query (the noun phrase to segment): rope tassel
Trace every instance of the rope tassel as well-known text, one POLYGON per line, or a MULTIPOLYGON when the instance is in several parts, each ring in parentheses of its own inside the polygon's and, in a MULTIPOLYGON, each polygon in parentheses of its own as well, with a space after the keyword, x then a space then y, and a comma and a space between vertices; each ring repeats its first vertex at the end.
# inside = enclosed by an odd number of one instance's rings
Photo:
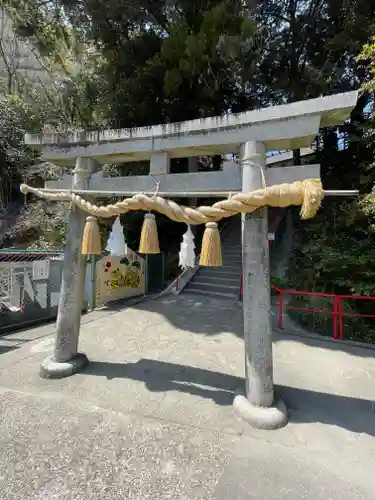
POLYGON ((84 255, 101 255, 101 243, 100 232, 98 224, 97 218, 92 216, 87 216, 83 235, 82 248, 81 253, 84 255))
POLYGON ((157 228, 155 214, 147 213, 144 218, 144 220, 141 233, 139 249, 139 253, 144 254, 160 254, 157 228))
POLYGON ((222 257, 220 235, 218 228, 218 224, 214 222, 210 222, 206 224, 206 228, 203 236, 201 253, 200 260, 200 265, 208 267, 218 267, 222 266, 222 257))

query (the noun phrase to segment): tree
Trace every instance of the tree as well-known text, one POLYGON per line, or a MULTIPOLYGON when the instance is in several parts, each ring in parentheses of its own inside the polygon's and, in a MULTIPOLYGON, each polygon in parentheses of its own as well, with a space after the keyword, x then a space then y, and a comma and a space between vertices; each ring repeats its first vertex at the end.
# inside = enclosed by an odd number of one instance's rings
POLYGON ((259 77, 262 82, 263 99, 267 102, 289 102, 348 90, 359 87, 366 73, 359 70, 356 64, 356 57, 373 30, 375 1, 361 0, 267 0, 258 3, 255 17, 261 28, 263 52, 264 56, 259 67, 259 77))

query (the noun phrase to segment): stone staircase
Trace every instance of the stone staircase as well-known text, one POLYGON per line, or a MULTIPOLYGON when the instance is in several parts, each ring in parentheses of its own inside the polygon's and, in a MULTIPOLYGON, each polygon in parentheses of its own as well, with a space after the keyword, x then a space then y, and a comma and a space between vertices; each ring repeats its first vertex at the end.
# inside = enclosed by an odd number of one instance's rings
POLYGON ((241 218, 238 216, 232 218, 228 226, 224 229, 221 240, 223 260, 223 266, 215 268, 201 267, 184 289, 182 293, 191 293, 212 296, 232 298, 238 299, 240 290, 241 264, 241 218))

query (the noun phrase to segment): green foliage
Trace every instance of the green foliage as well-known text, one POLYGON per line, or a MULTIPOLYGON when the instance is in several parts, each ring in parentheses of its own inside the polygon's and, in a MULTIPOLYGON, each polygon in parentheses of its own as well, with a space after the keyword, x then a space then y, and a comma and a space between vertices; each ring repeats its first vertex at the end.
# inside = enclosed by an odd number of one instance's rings
POLYGON ((277 276, 271 276, 270 281, 272 286, 273 286, 277 288, 284 289, 288 287, 288 286, 287 282, 283 279, 277 276))
POLYGON ((260 33, 262 46, 265 56, 261 59, 259 69, 259 78, 265 102, 280 102, 300 100, 325 94, 349 90, 361 83, 366 73, 356 66, 356 56, 373 32, 374 24, 374 2, 365 0, 269 0, 257 3, 255 19, 261 27, 260 33))
POLYGON ((248 16, 248 11, 241 2, 224 0, 220 2, 205 2, 202 11, 185 6, 186 10, 175 17, 161 48, 161 60, 166 70, 165 74, 164 85, 168 117, 171 121, 223 113, 229 110, 239 111, 251 105, 251 93, 245 91, 245 83, 250 81, 254 68, 254 49, 252 41, 257 26, 248 16), (185 104, 189 105, 182 110, 180 104, 182 96, 186 96, 185 104))
POLYGON ((4 247, 9 248, 18 248, 56 250, 60 250, 64 247, 68 221, 69 207, 66 203, 57 203, 52 206, 46 202, 38 200, 33 203, 28 204, 7 233, 4 239, 4 247))
POLYGON ((295 252, 293 265, 290 271, 289 279, 292 286, 302 289, 346 294, 365 295, 375 295, 375 264, 372 253, 375 241, 375 234, 369 234, 367 230, 369 222, 358 207, 358 202, 341 202, 337 200, 325 200, 323 208, 313 220, 305 222, 299 222, 296 217, 299 239, 299 245, 295 252))
MULTIPOLYGON (((350 295, 375 296, 375 262, 373 256, 373 250, 375 243, 375 233, 373 229, 375 222, 374 197, 372 193, 353 200, 329 199, 324 200, 323 207, 315 218, 310 221, 300 221, 296 213, 295 221, 298 238, 294 253, 293 266, 290 267, 288 279, 293 288, 304 290, 350 295)), ((375 181, 375 171, 372 167, 374 142, 368 140, 369 134, 364 132, 359 142, 355 140, 359 136, 351 135, 344 150, 336 150, 333 162, 328 143, 321 153, 323 173, 326 187, 338 189, 359 188, 365 192, 369 190, 375 181)), ((359 340, 375 341, 375 323, 372 319, 354 318, 345 318, 345 336, 359 340)), ((328 334, 332 333, 332 316, 319 314, 308 314, 296 311, 290 314, 305 326, 328 334)), ((347 313, 373 314, 373 301, 358 300, 344 303, 347 313)), ((317 297, 300 297, 292 299, 292 306, 316 308, 317 297)), ((317 308, 328 308, 332 313, 332 305, 317 308)), ((327 302, 326 298, 319 301, 327 302)), ((371 126, 371 122, 365 126, 371 126)))
POLYGON ((38 114, 33 103, 27 103, 23 101, 16 95, 9 95, 0 102, 0 202, 0 208, 5 208, 10 200, 13 184, 21 179, 27 166, 33 159, 33 154, 25 146, 23 141, 26 130, 36 127, 40 124, 38 114))
POLYGON ((370 42, 365 44, 362 49, 357 59, 358 62, 363 64, 363 66, 367 68, 368 76, 367 81, 363 84, 362 89, 364 91, 371 92, 375 92, 375 36, 373 36, 370 41, 370 42))

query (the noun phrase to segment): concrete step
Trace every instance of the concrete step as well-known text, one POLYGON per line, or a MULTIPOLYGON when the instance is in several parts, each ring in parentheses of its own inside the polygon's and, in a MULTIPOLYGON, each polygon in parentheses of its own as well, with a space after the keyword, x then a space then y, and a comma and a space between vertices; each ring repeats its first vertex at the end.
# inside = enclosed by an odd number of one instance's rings
POLYGON ((204 275, 195 275, 191 282, 194 283, 204 283, 209 282, 213 284, 215 284, 226 285, 224 284, 230 285, 239 286, 239 278, 235 277, 237 278, 221 277, 213 274, 211 275, 202 274, 204 275))
POLYGON ((228 270, 236 272, 241 272, 242 267, 242 263, 241 262, 237 262, 227 261, 223 259, 223 266, 220 267, 225 268, 231 268, 228 270))
POLYGON ((232 273, 222 272, 206 271, 208 272, 204 274, 200 274, 200 276, 204 277, 205 281, 217 278, 216 279, 233 281, 234 280, 238 282, 239 284, 241 273, 232 273))
POLYGON ((221 267, 217 267, 209 268, 205 267, 205 268, 199 271, 199 276, 216 276, 219 278, 236 278, 238 275, 238 279, 240 278, 241 274, 241 270, 237 268, 237 271, 230 271, 226 270, 221 267))
POLYGON ((230 265, 232 264, 226 264, 224 261, 223 266, 220 267, 220 269, 222 269, 226 271, 233 272, 241 272, 241 265, 239 264, 230 265))
POLYGON ((239 283, 230 285, 226 283, 206 282, 200 282, 192 281, 190 286, 197 287, 198 287, 203 290, 210 291, 214 291, 221 292, 225 293, 227 291, 231 293, 236 291, 239 292, 239 283))
POLYGON ((223 263, 222 266, 216 266, 218 267, 212 266, 214 267, 206 266, 201 266, 203 270, 204 269, 210 268, 213 269, 221 269, 225 268, 227 270, 233 270, 238 271, 236 270, 241 270, 242 266, 240 262, 237 262, 232 264, 230 261, 226 262, 223 259, 223 263))
POLYGON ((233 256, 222 255, 222 257, 224 265, 239 265, 239 267, 242 263, 242 259, 239 257, 235 256, 231 257, 233 256))
POLYGON ((240 273, 243 266, 236 264, 232 265, 228 264, 228 265, 224 263, 225 264, 219 267, 203 267, 203 266, 199 269, 203 272, 204 271, 226 272, 240 273))
POLYGON ((240 279, 241 274, 241 270, 225 270, 221 267, 220 270, 214 270, 210 269, 204 270, 198 275, 203 276, 207 279, 211 279, 211 277, 215 277, 227 279, 240 279))
POLYGON ((196 288, 191 285, 188 285, 183 291, 182 293, 189 293, 202 295, 207 296, 219 297, 234 298, 238 298, 238 294, 215 292, 212 291, 208 293, 200 288, 196 288))
POLYGON ((240 268, 242 267, 242 261, 238 259, 226 259, 223 255, 223 266, 237 267, 240 268))

